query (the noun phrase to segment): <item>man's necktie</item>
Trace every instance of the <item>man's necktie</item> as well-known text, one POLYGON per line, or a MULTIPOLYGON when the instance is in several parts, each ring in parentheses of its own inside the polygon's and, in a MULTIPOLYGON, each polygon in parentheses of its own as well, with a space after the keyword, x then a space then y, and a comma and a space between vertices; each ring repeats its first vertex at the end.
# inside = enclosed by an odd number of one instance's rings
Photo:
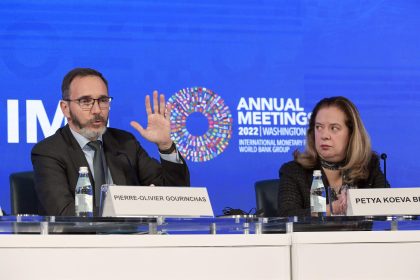
POLYGON ((95 151, 93 160, 94 178, 94 191, 95 203, 94 210, 95 216, 99 214, 100 199, 100 195, 101 187, 105 182, 105 176, 103 162, 103 158, 101 148, 101 141, 99 140, 95 140, 97 141, 92 141, 87 144, 95 151))

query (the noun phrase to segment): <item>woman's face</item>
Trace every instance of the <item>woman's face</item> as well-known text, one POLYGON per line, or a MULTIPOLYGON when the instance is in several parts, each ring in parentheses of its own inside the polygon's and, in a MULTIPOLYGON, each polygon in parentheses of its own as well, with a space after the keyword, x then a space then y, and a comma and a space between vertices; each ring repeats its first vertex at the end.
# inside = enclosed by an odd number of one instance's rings
POLYGON ((332 162, 338 162, 345 159, 347 149, 349 141, 349 129, 346 124, 346 116, 341 110, 334 106, 326 107, 319 110, 315 120, 315 144, 318 155, 324 160, 332 162))

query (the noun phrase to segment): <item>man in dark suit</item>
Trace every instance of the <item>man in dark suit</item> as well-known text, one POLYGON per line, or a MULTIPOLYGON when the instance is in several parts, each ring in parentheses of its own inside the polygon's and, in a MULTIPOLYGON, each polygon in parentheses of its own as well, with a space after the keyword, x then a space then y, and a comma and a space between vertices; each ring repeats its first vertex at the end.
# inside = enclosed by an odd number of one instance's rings
POLYGON ((67 120, 68 124, 49 137, 35 145, 31 155, 35 178, 35 188, 38 196, 41 215, 54 215, 75 216, 75 187, 77 182, 79 167, 84 166, 89 167, 89 174, 92 184, 95 188, 94 197, 96 213, 99 201, 98 191, 100 187, 92 171, 98 173, 93 164, 96 149, 92 149, 91 141, 100 143, 99 147, 103 160, 104 183, 122 185, 189 186, 189 172, 185 161, 178 152, 174 143, 170 137, 170 105, 166 106, 164 95, 158 96, 157 90, 153 94, 153 110, 151 104, 150 97, 146 95, 147 129, 136 122, 131 122, 132 126, 147 140, 157 144, 161 158, 160 162, 150 157, 131 133, 121 130, 107 127, 111 98, 108 94, 108 85, 106 80, 99 71, 87 68, 75 68, 64 77, 62 87, 62 98, 60 105, 62 111, 67 120))

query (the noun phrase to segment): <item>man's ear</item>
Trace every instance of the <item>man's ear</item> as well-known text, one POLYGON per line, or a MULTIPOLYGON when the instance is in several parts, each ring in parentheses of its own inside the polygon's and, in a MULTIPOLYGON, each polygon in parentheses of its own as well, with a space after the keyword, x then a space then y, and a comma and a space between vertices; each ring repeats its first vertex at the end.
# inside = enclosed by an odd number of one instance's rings
POLYGON ((61 100, 60 103, 60 107, 62 111, 64 116, 65 116, 67 120, 70 118, 70 114, 69 103, 66 101, 61 100))

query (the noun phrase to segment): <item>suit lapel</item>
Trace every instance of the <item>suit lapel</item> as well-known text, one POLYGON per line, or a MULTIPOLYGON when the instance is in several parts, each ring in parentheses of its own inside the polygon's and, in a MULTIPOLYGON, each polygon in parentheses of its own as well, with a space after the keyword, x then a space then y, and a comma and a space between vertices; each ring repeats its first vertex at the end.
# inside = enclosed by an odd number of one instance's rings
POLYGON ((63 129, 63 136, 67 144, 67 151, 73 163, 75 169, 77 173, 75 174, 76 178, 75 182, 76 181, 77 181, 78 176, 78 172, 80 168, 80 167, 85 166, 89 168, 89 177, 92 184, 93 185, 94 180, 90 168, 83 151, 77 141, 72 134, 68 125, 68 123, 63 129))

